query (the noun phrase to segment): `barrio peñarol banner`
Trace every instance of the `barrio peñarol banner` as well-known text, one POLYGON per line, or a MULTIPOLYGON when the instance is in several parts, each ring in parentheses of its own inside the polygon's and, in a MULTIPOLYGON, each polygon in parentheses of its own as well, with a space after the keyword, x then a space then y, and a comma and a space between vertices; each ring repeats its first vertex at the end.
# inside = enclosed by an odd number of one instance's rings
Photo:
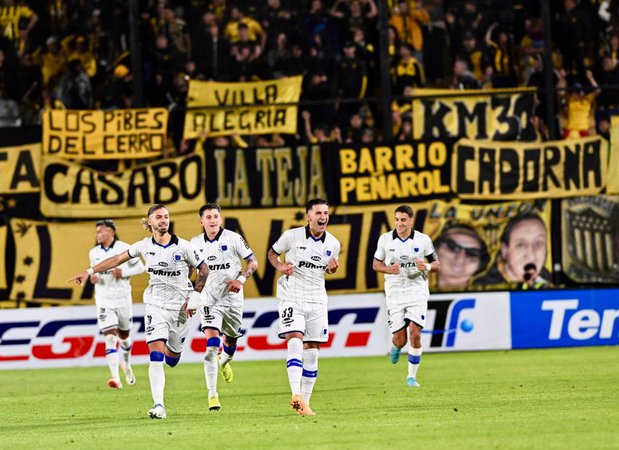
POLYGON ((160 156, 166 145, 168 118, 168 111, 164 108, 152 108, 150 109, 127 109, 107 111, 77 110, 53 110, 43 113, 43 153, 49 155, 70 159, 96 159, 124 159, 147 158, 160 156))
POLYGON ((115 217, 140 217, 153 203, 162 203, 179 212, 186 212, 196 210, 205 202, 205 166, 202 151, 187 156, 160 160, 116 174, 105 174, 59 158, 44 156, 42 162, 42 188, 40 206, 41 212, 47 217, 80 218, 99 218, 111 215, 115 217))
POLYGON ((563 270, 568 277, 578 283, 619 283, 619 196, 598 195, 590 197, 580 197, 561 200, 562 258, 563 270))
POLYGON ((445 197, 451 194, 450 180, 451 152, 451 142, 434 140, 435 141, 416 141, 391 144, 376 144, 368 146, 340 147, 335 150, 338 158, 339 176, 335 179, 339 180, 339 204, 350 204, 386 202, 401 200, 417 200, 445 197))
POLYGON ((302 75, 274 80, 251 82, 232 82, 228 83, 190 80, 187 101, 188 109, 185 116, 184 139, 191 139, 206 135, 212 137, 236 134, 245 135, 275 133, 296 133, 297 123, 298 103, 301 91, 302 75))
POLYGON ((455 145, 452 163, 452 189, 461 199, 482 199, 486 200, 538 198, 557 198, 597 194, 605 187, 608 156, 608 144, 602 137, 590 137, 581 139, 536 143, 508 143, 484 141, 461 140, 455 145))
POLYGON ((413 129, 413 139, 448 139, 467 137, 472 139, 505 141, 522 140, 535 140, 535 134, 529 120, 533 114, 535 103, 535 90, 531 88, 517 88, 513 89, 496 89, 459 91, 440 89, 414 89, 412 103, 413 129))
POLYGON ((335 198, 333 178, 331 171, 333 165, 328 164, 331 147, 322 145, 303 145, 295 147, 263 148, 246 148, 242 149, 228 148, 205 151, 206 165, 209 169, 209 175, 206 179, 208 196, 223 207, 246 208, 304 206, 309 199, 318 197, 330 200, 335 198))
POLYGON ((11 194, 34 193, 40 191, 40 178, 39 174, 41 154, 41 144, 30 144, 21 146, 0 148, 0 194, 11 194))
MULTIPOLYGON (((548 277, 551 265, 549 235, 550 201, 512 202, 481 206, 461 205, 458 201, 446 202, 438 200, 411 204, 415 212, 415 228, 431 236, 442 264, 441 272, 431 274, 433 290, 476 290, 516 284, 526 262, 534 262, 542 268, 542 276, 548 277)), ((40 222, 13 218, 10 222, 16 249, 16 264, 10 299, 55 304, 82 304, 92 302, 92 284, 81 287, 68 283, 68 279, 88 266, 88 250, 94 246, 95 220, 66 223, 40 222)), ((382 291, 383 276, 373 271, 372 263, 379 236, 394 228, 394 212, 399 203, 376 205, 331 207, 329 230, 342 244, 340 268, 336 274, 327 277, 327 289, 332 293, 382 291)), ((278 275, 267 259, 268 249, 286 229, 306 225, 304 208, 287 208, 223 210, 224 226, 243 235, 259 261, 259 269, 244 285, 247 298, 274 295, 278 275)), ((170 207, 171 226, 174 233, 188 240, 204 231, 198 221, 199 205, 194 211, 181 214, 170 207)), ((118 238, 131 244, 147 236, 137 217, 116 219, 118 238)), ((148 277, 143 274, 132 279, 134 301, 140 302, 148 277)))

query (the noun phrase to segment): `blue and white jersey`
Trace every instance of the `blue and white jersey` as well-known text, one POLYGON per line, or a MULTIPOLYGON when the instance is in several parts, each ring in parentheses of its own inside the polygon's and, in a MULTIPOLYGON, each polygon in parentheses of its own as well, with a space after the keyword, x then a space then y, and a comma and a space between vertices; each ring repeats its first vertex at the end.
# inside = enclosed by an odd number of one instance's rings
POLYGON ((294 267, 294 272, 292 276, 283 275, 279 279, 277 285, 277 298, 281 300, 302 303, 327 303, 327 294, 325 286, 325 276, 327 265, 330 259, 339 256, 341 244, 333 235, 326 231, 317 239, 311 234, 308 226, 287 230, 282 235, 272 246, 272 250, 278 254, 285 253, 285 261, 293 263, 294 267))
POLYGON ((404 239, 399 238, 396 229, 382 235, 379 239, 374 258, 389 266, 397 262, 400 262, 400 274, 384 274, 385 282, 385 290, 388 306, 408 304, 418 301, 427 301, 429 297, 428 279, 426 270, 418 270, 414 260, 419 259, 430 261, 438 261, 433 244, 429 236, 418 231, 412 230, 411 235, 404 239))
POLYGON ((131 245, 128 251, 131 257, 141 256, 145 262, 146 270, 150 277, 149 284, 144 293, 144 303, 171 310, 179 310, 193 289, 192 283, 189 279, 189 266, 198 267, 203 261, 190 242, 171 234, 171 239, 166 246, 157 243, 153 237, 146 238, 131 245))
POLYGON ((243 290, 237 293, 228 292, 226 281, 232 281, 238 277, 242 269, 242 260, 251 257, 253 253, 249 246, 240 234, 221 228, 217 235, 211 240, 203 233, 191 239, 191 243, 198 252, 199 256, 209 266, 209 274, 206 281, 202 297, 205 307, 215 304, 222 305, 242 305, 243 299, 243 290))
MULTIPOLYGON (((122 272, 122 278, 114 278, 112 274, 113 269, 104 272, 100 272, 95 275, 100 279, 94 286, 95 300, 96 305, 100 308, 118 308, 132 305, 132 290, 129 277, 144 272, 144 267, 139 258, 134 258, 117 267, 122 272)), ((130 248, 129 244, 115 239, 107 249, 102 244, 96 246, 89 251, 89 259, 91 267, 109 258, 123 253, 130 248)))

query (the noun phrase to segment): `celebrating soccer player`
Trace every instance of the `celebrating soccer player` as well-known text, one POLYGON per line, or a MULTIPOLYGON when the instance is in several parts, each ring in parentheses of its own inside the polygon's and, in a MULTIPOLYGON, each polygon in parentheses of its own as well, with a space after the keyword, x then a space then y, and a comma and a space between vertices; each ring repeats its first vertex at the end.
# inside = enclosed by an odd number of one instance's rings
POLYGON ((401 350, 407 343, 407 327, 410 341, 407 385, 411 387, 421 387, 416 379, 422 352, 421 331, 425 324, 429 296, 428 275, 430 271, 439 269, 440 265, 431 240, 428 236, 413 229, 414 221, 414 212, 410 206, 402 205, 395 209, 395 229, 380 236, 373 262, 373 270, 385 273, 385 287, 389 326, 393 335, 393 345, 390 355, 392 364, 398 363, 401 350))
POLYGON ((199 308, 201 315, 201 328, 207 339, 207 347, 204 362, 204 369, 208 394, 209 410, 219 410, 221 406, 217 390, 218 356, 220 345, 220 336, 223 332, 223 350, 219 363, 225 382, 232 383, 233 373, 230 364, 236 350, 237 339, 241 336, 241 324, 243 312, 243 284, 256 270, 258 263, 252 251, 241 235, 232 231, 222 228, 221 208, 218 204, 209 203, 199 208, 200 222, 205 232, 193 238, 191 244, 199 251, 200 259, 206 260, 209 268, 209 275, 198 305, 192 303, 186 307, 191 316, 194 308, 199 308), (242 271, 241 260, 245 260, 247 264, 242 271))
MULTIPOLYGON (((111 377, 108 381, 108 386, 112 388, 121 389, 122 385, 119 375, 119 366, 124 370, 126 383, 134 386, 135 379, 130 362, 131 343, 130 332, 133 316, 130 276, 137 275, 144 271, 144 267, 139 258, 134 258, 116 268, 90 276, 90 281, 95 285, 95 302, 97 307, 98 325, 101 332, 105 337, 106 358, 111 377), (117 346, 119 338, 122 360, 117 353, 117 346)), ((108 219, 96 221, 96 239, 97 245, 89 251, 90 266, 94 266, 106 258, 124 253, 130 246, 125 242, 118 240, 116 233, 116 226, 113 220, 108 219)))
POLYGON ((154 405, 147 413, 152 418, 163 419, 167 417, 164 404, 165 373, 163 367, 164 360, 171 367, 176 366, 180 358, 184 341, 189 329, 189 322, 186 316, 185 309, 189 296, 198 297, 204 285, 208 272, 208 268, 199 257, 198 253, 189 242, 169 233, 170 219, 168 210, 164 205, 154 204, 148 211, 147 218, 142 220, 143 227, 153 235, 135 243, 122 253, 101 262, 72 278, 80 286, 92 275, 112 269, 135 257, 143 257, 149 277, 149 284, 144 293, 146 338, 150 353, 149 379, 154 405), (190 265, 199 269, 199 274, 194 290, 188 277, 190 265))
POLYGON ((287 341, 287 372, 292 393, 291 406, 301 415, 314 415, 309 403, 318 372, 318 357, 320 344, 328 341, 328 328, 327 295, 325 287, 325 273, 335 273, 339 267, 338 258, 340 250, 340 242, 326 230, 329 219, 329 209, 326 201, 318 198, 309 201, 306 206, 307 226, 286 230, 268 251, 268 260, 282 274, 277 283, 277 296, 279 303, 280 320, 278 329, 279 337, 287 341), (281 253, 285 253, 285 263, 280 260, 281 253))

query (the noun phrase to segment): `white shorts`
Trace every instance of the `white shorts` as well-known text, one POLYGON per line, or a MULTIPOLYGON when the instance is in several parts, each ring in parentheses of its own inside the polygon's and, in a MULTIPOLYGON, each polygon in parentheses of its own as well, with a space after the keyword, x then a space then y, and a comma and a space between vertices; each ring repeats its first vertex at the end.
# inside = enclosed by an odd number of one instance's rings
POLYGON ((326 304, 316 303, 305 303, 301 304, 294 302, 279 301, 279 314, 280 318, 278 326, 278 336, 283 340, 286 333, 299 332, 304 333, 304 342, 319 342, 323 343, 328 341, 328 312, 326 304))
POLYGON ((180 310, 168 310, 149 304, 145 304, 145 328, 146 342, 149 343, 156 341, 164 341, 171 352, 178 353, 182 353, 183 345, 189 329, 190 322, 187 318, 185 312, 180 310))
POLYGON ((241 305, 236 306, 213 305, 209 306, 199 306, 201 329, 203 331, 209 328, 218 330, 221 333, 231 338, 238 338, 242 336, 241 325, 243 310, 241 305))
POLYGON ((129 306, 113 308, 97 307, 97 321, 99 329, 102 333, 116 328, 122 331, 129 331, 133 320, 132 305, 127 305, 129 306))
POLYGON ((427 311, 427 302, 422 303, 424 304, 419 303, 392 307, 388 307, 388 324, 392 334, 408 326, 409 322, 414 322, 422 328, 425 326, 427 311))

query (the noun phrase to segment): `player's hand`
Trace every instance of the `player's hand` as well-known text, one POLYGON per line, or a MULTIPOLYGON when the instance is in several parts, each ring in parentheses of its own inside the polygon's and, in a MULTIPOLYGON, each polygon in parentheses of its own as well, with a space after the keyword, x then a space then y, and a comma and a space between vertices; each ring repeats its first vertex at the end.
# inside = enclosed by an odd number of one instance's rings
POLYGON ((190 295, 187 300, 182 304, 181 310, 185 312, 188 317, 192 317, 195 313, 199 305, 200 297, 200 293, 196 291, 192 291, 190 295))
POLYGON ((91 275, 90 277, 90 281, 92 284, 96 284, 98 283, 100 278, 99 277, 98 275, 91 275))
POLYGON ((332 274, 336 272, 339 266, 339 262, 338 258, 334 256, 334 257, 330 259, 327 265, 326 270, 327 274, 332 274))
POLYGON ((289 276, 293 275, 294 271, 294 266, 291 262, 287 262, 283 264, 280 263, 278 266, 278 270, 284 274, 285 275, 289 276))
POLYGON ((400 274, 400 262, 396 262, 391 265, 387 267, 388 272, 386 273, 393 274, 400 274))
POLYGON ((188 309, 188 301, 185 301, 181 307, 181 311, 185 312, 186 316, 190 318, 191 317, 195 314, 196 310, 197 309, 188 309))
POLYGON ((115 268, 112 270, 112 274, 115 279, 119 279, 122 278, 122 272, 119 268, 115 268))
POLYGON ((420 270, 427 270, 427 266, 430 265, 426 263, 423 259, 418 258, 416 259, 415 260, 417 269, 420 270))
POLYGON ((241 292, 240 291, 242 287, 242 283, 237 279, 233 280, 224 281, 227 286, 227 290, 230 292, 235 293, 241 292))
POLYGON ((89 276, 88 272, 84 271, 84 272, 78 274, 72 278, 67 281, 70 282, 75 281, 76 285, 83 286, 88 278, 89 278, 89 276))

